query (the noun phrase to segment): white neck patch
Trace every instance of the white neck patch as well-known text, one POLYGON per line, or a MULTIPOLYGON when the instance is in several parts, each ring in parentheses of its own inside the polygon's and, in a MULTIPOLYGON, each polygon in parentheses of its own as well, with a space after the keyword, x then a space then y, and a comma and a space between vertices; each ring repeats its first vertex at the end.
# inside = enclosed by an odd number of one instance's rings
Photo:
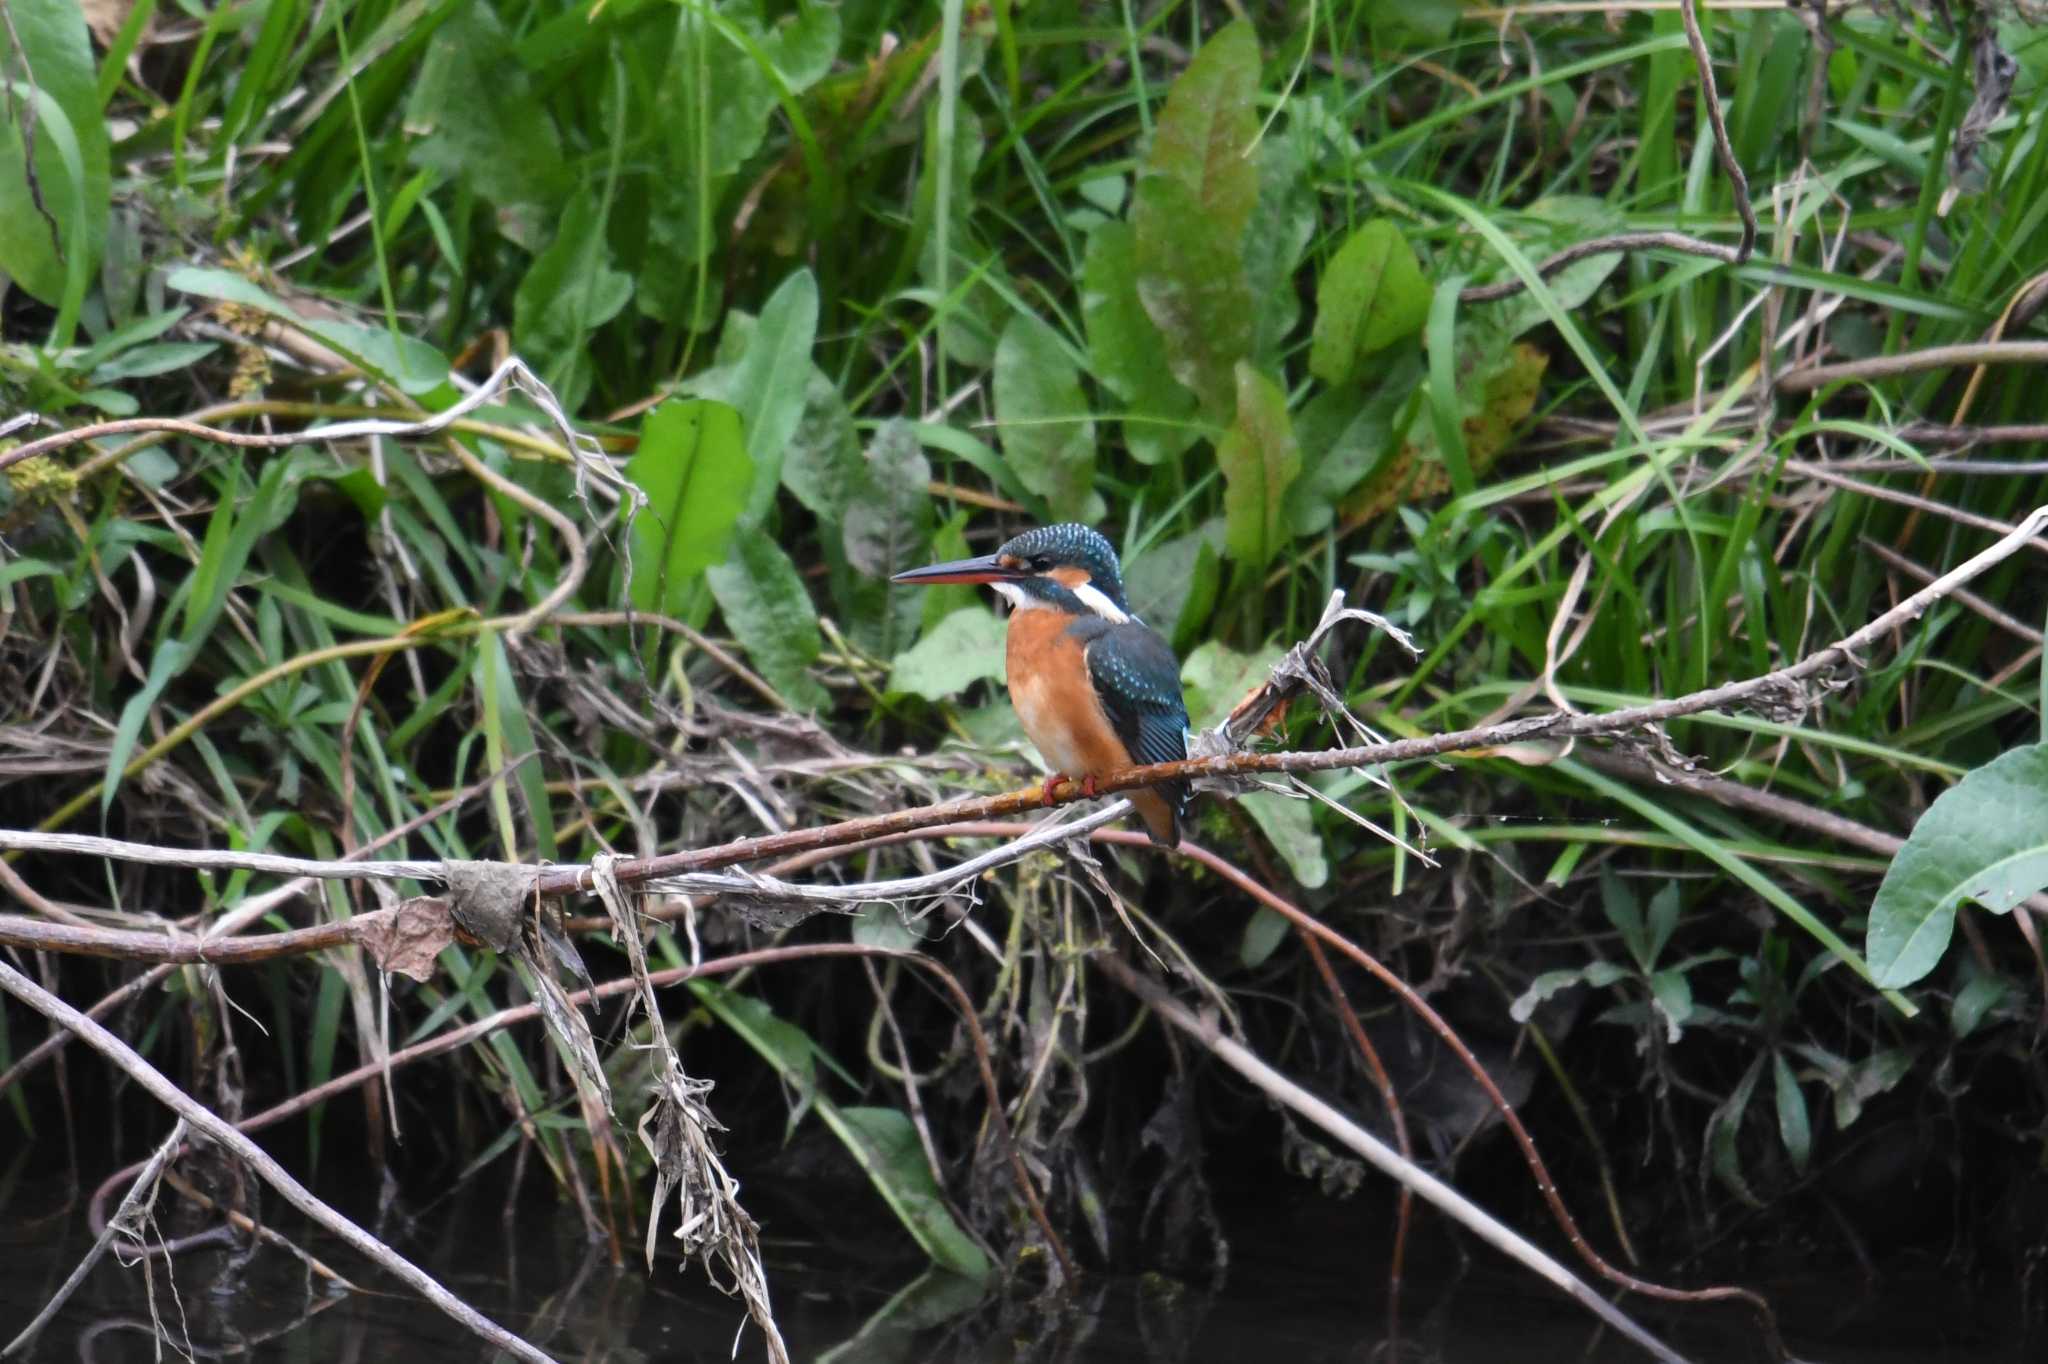
POLYGON ((1131 618, 1104 593, 1091 583, 1083 583, 1071 590, 1077 598, 1099 616, 1114 624, 1125 624, 1131 618))

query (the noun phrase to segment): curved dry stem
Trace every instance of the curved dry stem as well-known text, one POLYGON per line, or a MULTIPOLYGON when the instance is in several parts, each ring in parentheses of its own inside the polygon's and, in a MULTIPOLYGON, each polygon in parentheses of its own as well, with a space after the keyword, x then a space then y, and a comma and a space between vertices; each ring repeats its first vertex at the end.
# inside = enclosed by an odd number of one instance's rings
POLYGON ((1775 387, 1781 392, 1807 393, 1837 382, 1890 378, 1936 369, 2003 364, 2048 364, 2048 341, 1999 341, 1960 343, 1796 369, 1778 376, 1775 387))
MULTIPOLYGON (((1576 243, 1553 254, 1535 267, 1537 277, 1546 278, 1580 261, 1597 255, 1655 249, 1668 250, 1720 260, 1728 264, 1741 264, 1746 257, 1740 249, 1709 241, 1676 231, 1651 230, 1617 233, 1576 243)), ((1517 277, 1461 290, 1459 301, 1467 304, 1494 301, 1510 297, 1528 288, 1527 281, 1517 277)))
POLYGON ((1697 0, 1680 0, 1682 19, 1700 80, 1702 97, 1707 109, 1717 157, 1724 172, 1730 180, 1743 228, 1735 262, 1747 261, 1752 252, 1759 232, 1746 177, 1733 151, 1710 59, 1697 15, 1697 0))

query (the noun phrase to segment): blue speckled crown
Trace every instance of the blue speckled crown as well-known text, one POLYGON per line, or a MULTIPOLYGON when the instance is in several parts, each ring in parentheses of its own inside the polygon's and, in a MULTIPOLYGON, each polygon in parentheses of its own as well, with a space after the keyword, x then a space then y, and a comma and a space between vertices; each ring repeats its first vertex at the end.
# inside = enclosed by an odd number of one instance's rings
POLYGON ((1043 558, 1051 561, 1051 566, 1072 566, 1086 570, 1094 586, 1121 608, 1126 609, 1117 555, 1111 543, 1093 528, 1077 523, 1064 523, 1034 528, 1020 534, 1004 544, 998 552, 1000 556, 1031 562, 1043 558))

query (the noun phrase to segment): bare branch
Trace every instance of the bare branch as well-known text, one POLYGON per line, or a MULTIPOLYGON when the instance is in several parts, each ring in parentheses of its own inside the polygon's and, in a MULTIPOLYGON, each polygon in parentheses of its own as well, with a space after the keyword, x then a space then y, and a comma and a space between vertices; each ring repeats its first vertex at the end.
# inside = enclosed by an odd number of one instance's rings
POLYGON ((0 960, 0 988, 74 1033, 184 1120, 251 1167, 288 1202, 411 1287, 460 1324, 515 1357, 538 1364, 553 1364, 549 1355, 478 1313, 407 1259, 312 1194, 251 1139, 177 1087, 119 1038, 6 963, 0 960))
POLYGON ((1943 368, 1996 364, 2048 364, 2048 341, 1998 341, 1954 344, 1799 369, 1778 376, 1776 389, 1789 393, 1806 393, 1836 382, 1886 378, 1943 368))
POLYGON ((1683 1358, 1609 1303, 1556 1260, 1422 1168, 1406 1159, 1326 1102, 1301 1087, 1234 1039, 1224 1036, 1213 1021, 1202 1021, 1158 984, 1142 976, 1114 954, 1104 953, 1091 958, 1094 965, 1176 1028, 1184 1032, 1276 1102, 1296 1112, 1480 1238, 1551 1283, 1617 1331, 1668 1364, 1685 1364, 1683 1358))
MULTIPOLYGON (((2003 531, 2001 539, 1848 635, 1781 669, 1681 696, 1602 713, 1554 711, 1470 729, 1410 739, 1302 752, 1234 752, 1128 769, 1096 779, 1095 794, 1113 794, 1169 781, 1373 767, 1539 739, 1591 738, 1653 729, 1675 719, 1752 704, 1780 707, 1806 705, 1807 686, 1842 668, 1860 668, 1862 652, 2025 546, 2048 550, 2038 539, 2048 523, 2048 505, 2003 531)), ((834 847, 948 823, 1004 818, 1086 798, 1079 783, 1067 780, 1048 791, 1041 785, 995 796, 966 798, 652 857, 619 861, 613 870, 622 886, 662 879, 664 887, 707 893, 761 894, 766 882, 753 878, 688 881, 674 879, 768 858, 834 847)), ((124 856, 131 849, 155 861, 161 851, 79 836, 0 831, 0 846, 124 856)), ((437 864, 398 862, 354 865, 275 859, 293 874, 377 874, 442 879, 437 864)), ((532 867, 534 893, 547 896, 589 893, 595 888, 589 866, 532 867)), ((243 866, 256 854, 176 852, 161 857, 178 865, 243 866)), ((795 899, 844 901, 849 887, 825 892, 778 882, 766 888, 795 899)), ((877 883, 875 899, 934 892, 927 877, 905 883, 877 883)), ((1044 837, 1072 837, 1070 828, 1044 837)))
MULTIPOLYGON (((1492 747, 1534 738, 1554 739, 1605 736, 1652 728, 1671 720, 1752 703, 1803 704, 1807 685, 1842 667, 1860 668, 1862 653, 1909 620, 2035 540, 2048 525, 2048 506, 2037 508, 1998 541, 1842 639, 1769 673, 1668 699, 1603 713, 1554 712, 1438 735, 1322 751, 1230 754, 1128 769, 1097 779, 1096 794, 1109 794, 1170 781, 1254 773, 1300 772, 1368 767, 1492 747)), ((716 868, 945 823, 1006 817, 1036 809, 1044 797, 1057 804, 1084 798, 1080 783, 1067 781, 1046 792, 1038 786, 1002 795, 953 801, 623 863, 616 870, 622 882, 716 868)), ((587 890, 588 870, 561 866, 540 871, 535 890, 545 896, 587 890)))
POLYGON ((159 1176, 170 1159, 179 1151, 187 1129, 187 1122, 181 1116, 136 1178, 116 1211, 69 1276, 38 1313, 0 1352, 0 1360, 22 1353, 76 1290, 118 1236, 126 1235, 136 1240, 138 1215, 153 1199, 159 1176))
POLYGON ((1709 116, 1717 157, 1733 188, 1736 205, 1743 224, 1743 232, 1736 256, 1737 263, 1747 260, 1752 253, 1759 229, 1752 204, 1746 177, 1734 153, 1726 126, 1724 113, 1713 74, 1711 61, 1697 15, 1697 0, 1681 0, 1680 8, 1686 33, 1701 83, 1701 94, 1709 116))
MULTIPOLYGON (((1617 233, 1576 243, 1547 258, 1536 266, 1536 275, 1546 278, 1581 260, 1604 254, 1659 249, 1712 258, 1732 265, 1741 264, 1746 257, 1740 249, 1673 231, 1652 230, 1617 233)), ((1518 276, 1485 285, 1475 286, 1462 290, 1459 296, 1462 303, 1479 303, 1507 298, 1527 288, 1526 282, 1518 276)))

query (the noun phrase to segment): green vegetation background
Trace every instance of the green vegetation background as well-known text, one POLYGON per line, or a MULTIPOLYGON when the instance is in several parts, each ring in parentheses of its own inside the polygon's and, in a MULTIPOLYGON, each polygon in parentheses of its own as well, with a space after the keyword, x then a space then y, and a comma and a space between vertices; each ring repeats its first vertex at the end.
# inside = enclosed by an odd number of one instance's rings
MULTIPOLYGON (((1676 229, 1730 245, 1739 226, 1675 8, 1501 11, 1443 3, 1011 3, 399 0, 92 7, 94 42, 72 0, 16 0, 0 151, 0 405, 72 423, 144 413, 252 430, 455 402, 507 352, 524 358, 651 503, 629 529, 528 400, 507 394, 440 438, 249 451, 198 439, 119 436, 7 471, 0 674, 55 774, 4 797, 6 822, 337 857, 527 754, 508 779, 416 835, 425 855, 581 860, 607 848, 649 852, 1025 781, 1029 762, 1000 689, 1000 619, 972 590, 891 591, 886 575, 1055 518, 1098 523, 1121 546, 1133 602, 1180 650, 1196 722, 1212 721, 1341 590, 1416 634, 1420 663, 1371 638, 1340 656, 1353 709, 1388 735, 1432 733, 1550 702, 1609 708, 1765 672, 1850 631, 2048 497, 2038 444, 1985 446, 1960 470, 1913 423, 2048 421, 2038 374, 1934 372, 1758 403, 1757 368, 1980 339, 2048 265, 2048 42, 2020 11, 1797 14, 1777 5, 1711 9, 1705 32, 1763 234, 1741 266, 1665 251, 1594 257, 1496 303, 1459 300, 1579 240, 1623 229, 1676 229), (2011 97, 1962 167, 1950 156, 1973 108, 1972 24, 2016 59, 2011 97), (30 105, 38 204, 21 173, 30 105)), ((1320 793, 1435 853, 1431 869, 1324 805, 1270 796, 1201 807, 1194 831, 1502 1032, 1547 1018, 1555 1070, 1658 1175, 1712 1169, 1672 1195, 1709 1210, 1800 1188, 1878 1102, 1908 1124, 1947 1111, 2024 1163, 2048 1101, 2026 1043, 2040 1019, 2039 948, 1990 920, 1893 1008, 1826 943, 1857 944, 1885 858, 1763 811, 1643 778, 1618 754, 1503 752, 1396 772, 1400 804, 1361 773, 1316 778, 1320 793)), ((1993 613, 1948 601, 1806 709, 1704 716, 1671 727, 1670 743, 1725 781, 1895 835, 1961 774, 2040 736, 2042 569, 2021 555, 1975 586, 1993 613)), ((899 1091, 845 1029, 873 1000, 764 978, 698 992, 902 1191, 921 1177, 899 1091)), ((1308 1079, 1374 1109, 1305 961, 1271 915, 1180 871, 1145 905, 1248 1010, 1259 1040, 1308 1079), (1307 1030, 1257 999, 1298 1001, 1307 1030)), ((989 893, 987 959, 955 937, 930 945, 978 982, 1013 1078, 1029 1074, 1034 1008, 1074 1066, 1128 1015, 1059 1013, 1057 949, 1119 935, 1041 871, 989 893)), ((288 1083, 324 1079, 364 1018, 360 978, 266 973, 288 1083)), ((48 894, 207 915, 247 894, 252 880, 47 865, 48 894)), ((400 998, 401 1035, 418 1039, 518 996, 486 954, 447 953, 448 976, 400 998)), ((500 1040, 469 1061, 531 1114, 563 1112, 567 1084, 545 1047, 500 1040)), ((795 931, 900 943, 919 934, 878 913, 795 931)), ((897 1208, 934 1257, 973 1259, 943 1214, 926 1223, 897 1208)), ((589 1155, 567 1121, 540 1129, 560 1165, 589 1155)), ((491 1105, 482 1156, 520 1136, 491 1105)), ((864 875, 912 865, 900 850, 865 857, 864 875)), ((1333 742, 1304 719, 1289 743, 1333 742)))

